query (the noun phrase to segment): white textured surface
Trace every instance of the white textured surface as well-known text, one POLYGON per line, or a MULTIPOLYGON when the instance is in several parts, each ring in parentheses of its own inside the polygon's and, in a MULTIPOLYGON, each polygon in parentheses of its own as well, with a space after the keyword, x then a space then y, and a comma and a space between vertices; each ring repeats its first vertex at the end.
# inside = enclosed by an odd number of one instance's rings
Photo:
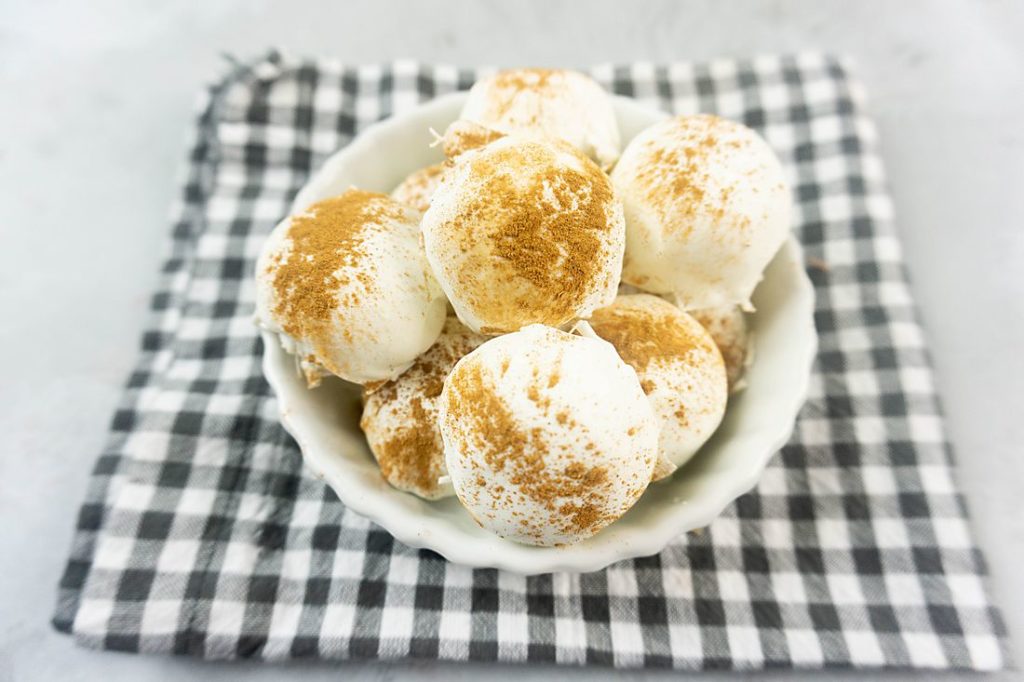
MULTIPOLYGON (((613 197, 610 182, 588 158, 569 145, 553 145, 531 135, 512 134, 463 153, 441 181, 421 222, 425 255, 461 322, 475 331, 487 334, 514 331, 532 322, 562 327, 613 301, 618 287, 626 233, 621 204, 613 197), (549 212, 550 223, 543 235, 562 254, 574 254, 573 233, 590 234, 596 243, 591 258, 565 257, 545 267, 545 277, 540 284, 512 258, 506 258, 501 252, 510 229, 517 229, 523 216, 509 207, 525 205, 549 212), (591 279, 579 291, 569 287, 567 278, 575 267, 584 272, 589 266, 591 279), (502 191, 514 195, 517 203, 495 202, 491 199, 502 191), (579 188, 569 184, 572 177, 582 178, 579 188), (551 290, 566 294, 554 300, 551 290)), ((532 254, 530 243, 516 254, 532 254)))
POLYGON ((628 143, 610 176, 617 194, 622 199, 627 226, 626 249, 621 280, 657 294, 674 294, 675 302, 685 310, 734 305, 750 309, 750 299, 762 273, 791 231, 792 193, 777 155, 762 137, 742 124, 711 115, 676 116, 645 129, 628 143), (686 190, 679 192, 680 177, 686 190))
POLYGON ((471 89, 460 117, 505 133, 526 132, 533 135, 539 131, 545 135, 565 140, 606 169, 615 162, 620 150, 619 130, 613 108, 605 90, 590 78, 572 70, 554 71, 541 76, 534 70, 525 69, 516 71, 496 74, 478 81, 471 89), (522 84, 530 84, 534 89, 524 88, 522 84))
POLYGON ((713 338, 696 319, 678 309, 675 305, 654 295, 638 294, 618 297, 611 305, 597 311, 589 321, 594 333, 616 346, 622 356, 636 371, 644 391, 660 422, 659 447, 659 463, 654 472, 655 481, 669 475, 692 458, 718 428, 725 412, 728 395, 727 377, 724 362, 713 338), (673 354, 661 354, 665 346, 657 346, 653 357, 644 358, 642 353, 622 349, 651 348, 637 343, 637 337, 656 325, 660 331, 670 328, 680 330, 674 338, 673 354))
MULTIPOLYGON (((658 450, 658 420, 642 391, 636 373, 620 359, 612 346, 599 338, 569 334, 540 325, 529 325, 518 331, 490 340, 458 362, 445 383, 438 409, 448 471, 458 498, 483 528, 511 541, 540 546, 573 545, 594 535, 631 508, 649 484, 658 450), (529 434, 529 443, 520 459, 508 455, 507 445, 493 448, 500 432, 480 433, 480 424, 494 424, 503 411, 519 434, 529 434), (540 457, 547 471, 567 471, 572 467, 586 467, 585 480, 600 470, 607 480, 586 490, 566 476, 543 474, 541 481, 520 481, 532 457, 540 457), (580 504, 582 497, 599 518, 580 528, 575 516, 565 514, 564 505, 580 504), (473 392, 481 383, 494 391, 495 405, 474 398, 473 392), (570 487, 571 493, 559 492, 556 498, 538 499, 539 490, 570 487), (503 457, 499 466, 491 465, 495 455, 503 457), (556 425, 553 415, 561 415, 556 425)), ((558 563, 571 564, 573 554, 587 552, 583 546, 560 549, 558 563)), ((628 536, 616 543, 628 548, 628 536)))
MULTIPOLYGON (((282 346, 294 356, 308 376, 320 377, 325 369, 349 381, 360 384, 395 379, 436 341, 446 318, 446 301, 419 247, 419 213, 388 198, 362 199, 365 195, 355 191, 331 203, 315 204, 296 218, 285 219, 275 227, 264 244, 256 265, 256 317, 262 329, 279 336, 282 346), (276 284, 279 273, 294 258, 314 259, 314 247, 295 246, 293 226, 302 224, 301 216, 314 221, 320 210, 329 211, 328 205, 364 211, 363 215, 376 216, 365 220, 354 247, 333 273, 339 283, 333 293, 334 305, 327 320, 328 334, 306 328, 291 329, 289 316, 297 305, 294 298, 280 295, 276 284), (278 312, 283 300, 285 315, 278 312)), ((305 280, 323 275, 308 266, 301 271, 305 280)))
MULTIPOLYGON (((1024 382, 1024 278, 1024 131, 1024 5, 1013 0, 713 2, 590 3, 584 15, 575 4, 553 0, 513 4, 449 0, 423 4, 373 0, 345 3, 224 0, 216 3, 5 2, 0 10, 0 263, 0 515, 0 606, 0 680, 223 680, 336 679, 342 674, 364 679, 544 679, 551 669, 414 664, 393 668, 374 664, 267 666, 101 654, 77 650, 47 624, 77 505, 125 377, 134 360, 143 317, 167 231, 166 221, 197 85, 220 68, 220 51, 251 55, 274 43, 297 53, 333 54, 357 63, 402 56, 459 63, 583 65, 599 61, 694 59, 815 48, 847 53, 857 58, 877 119, 914 289, 929 336, 976 534, 992 564, 994 591, 1013 632, 1017 660, 1024 659, 1024 585, 1018 575, 1024 556, 1024 519, 1018 497, 1024 474, 1019 388, 1024 382)), ((568 669, 556 673, 565 679, 611 679, 605 671, 568 669)), ((634 673, 625 679, 667 678, 666 674, 634 673)), ((882 679, 928 679, 901 672, 882 679)), ((862 676, 830 674, 819 678, 858 679, 862 676)))
POLYGON ((364 395, 363 408, 359 425, 374 456, 381 465, 380 471, 392 486, 428 499, 438 499, 455 495, 450 482, 439 482, 447 473, 444 458, 444 448, 437 422, 437 407, 440 390, 444 380, 459 359, 488 339, 465 328, 455 317, 447 317, 441 334, 433 345, 413 363, 412 367, 386 386, 364 395), (430 441, 412 435, 430 430, 430 441))

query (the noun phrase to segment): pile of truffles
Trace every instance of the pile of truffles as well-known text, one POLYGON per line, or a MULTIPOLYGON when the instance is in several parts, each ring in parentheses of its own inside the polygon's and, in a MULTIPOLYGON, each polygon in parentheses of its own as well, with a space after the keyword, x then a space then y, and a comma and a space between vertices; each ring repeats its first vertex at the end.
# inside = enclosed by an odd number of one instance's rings
POLYGON ((791 199, 779 161, 764 140, 743 125, 708 115, 671 117, 644 130, 622 150, 611 99, 599 85, 579 72, 518 68, 497 73, 473 86, 460 117, 441 137, 446 161, 411 173, 389 196, 353 188, 287 218, 270 234, 257 265, 257 322, 291 352, 311 388, 328 374, 364 386, 362 428, 383 476, 392 486, 432 501, 454 494, 479 525, 507 539, 541 546, 566 545, 589 538, 630 510, 651 482, 671 475, 698 451, 721 423, 730 393, 741 389, 753 351, 745 320, 753 290, 789 231, 791 199))

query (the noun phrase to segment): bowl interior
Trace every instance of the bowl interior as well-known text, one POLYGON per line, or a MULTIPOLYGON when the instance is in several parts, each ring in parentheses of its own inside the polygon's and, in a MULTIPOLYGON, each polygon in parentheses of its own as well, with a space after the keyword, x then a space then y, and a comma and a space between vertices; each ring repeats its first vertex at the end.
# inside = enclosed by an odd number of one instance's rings
MULTIPOLYGON (((754 486, 767 461, 787 439, 805 395, 816 344, 813 322, 813 291, 805 273, 799 245, 791 238, 771 263, 753 298, 757 311, 750 320, 756 343, 756 360, 747 375, 747 389, 732 397, 721 427, 696 456, 669 479, 653 484, 631 511, 596 536, 577 545, 561 548, 535 548, 503 540, 477 526, 454 498, 432 503, 390 487, 382 478, 358 425, 360 411, 359 388, 337 379, 326 379, 320 387, 310 391, 297 373, 294 362, 271 336, 264 334, 264 370, 279 399, 283 423, 297 440, 308 465, 329 483, 344 504, 380 524, 400 540, 415 547, 427 547, 460 564, 503 568, 522 573, 595 570, 617 560, 656 553, 681 532, 708 524, 731 501, 754 486)), ((353 186, 387 193, 413 170, 443 160, 439 148, 430 148, 430 128, 442 132, 458 115, 464 94, 441 97, 412 112, 374 126, 330 159, 294 200, 295 211, 353 186)), ((624 144, 645 127, 665 116, 625 98, 614 98, 624 144)))

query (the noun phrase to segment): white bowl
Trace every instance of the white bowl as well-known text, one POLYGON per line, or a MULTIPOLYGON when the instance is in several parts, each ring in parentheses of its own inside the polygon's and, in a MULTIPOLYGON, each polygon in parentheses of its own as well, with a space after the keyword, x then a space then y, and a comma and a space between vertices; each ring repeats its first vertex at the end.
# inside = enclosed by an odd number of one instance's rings
MULTIPOLYGON (((722 426, 696 456, 669 479, 653 484, 631 511, 600 533, 578 545, 556 548, 531 547, 504 540, 478 527, 454 498, 432 503, 390 487, 383 479, 358 425, 361 407, 359 388, 338 379, 326 379, 319 388, 308 390, 294 363, 274 337, 264 332, 264 372, 278 399, 282 423, 297 441, 307 465, 328 483, 347 507, 377 523, 406 545, 431 549, 451 561, 473 567, 493 567, 525 574, 595 571, 619 560, 656 554, 683 532, 707 525, 732 501, 755 486, 770 457, 787 441, 806 395, 817 342, 813 319, 814 297, 798 243, 791 237, 771 263, 752 300, 758 310, 750 319, 756 342, 756 360, 747 374, 747 389, 732 397, 722 426)), ((440 149, 430 149, 430 127, 441 132, 457 117, 466 95, 460 92, 442 97, 372 126, 345 148, 333 155, 296 197, 293 212, 353 186, 387 193, 411 171, 442 160, 440 149)), ((618 96, 613 100, 624 144, 645 127, 666 116, 618 96)))

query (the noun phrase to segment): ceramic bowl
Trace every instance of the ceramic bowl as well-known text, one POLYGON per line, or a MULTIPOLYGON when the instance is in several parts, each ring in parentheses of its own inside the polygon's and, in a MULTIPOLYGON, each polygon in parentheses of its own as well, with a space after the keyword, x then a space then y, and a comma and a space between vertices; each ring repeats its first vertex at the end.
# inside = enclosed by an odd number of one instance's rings
MULTIPOLYGON (((292 358, 283 351, 274 336, 264 333, 264 372, 277 397, 283 425, 297 441, 307 465, 330 486, 348 508, 374 521, 406 545, 433 550, 451 561, 473 567, 492 567, 524 574, 595 571, 617 561, 655 554, 683 532, 708 525, 727 505, 755 486, 767 463, 790 436, 798 412, 806 397, 817 341, 813 320, 814 296, 798 242, 792 237, 773 259, 753 297, 756 313, 749 317, 756 343, 756 359, 747 374, 747 388, 732 397, 722 425, 698 454, 670 478, 651 485, 639 502, 624 516, 592 538, 575 545, 555 548, 532 547, 504 540, 477 526, 455 498, 432 503, 391 487, 383 479, 359 427, 360 388, 337 379, 327 379, 317 389, 308 389, 292 358)), ((412 170, 443 160, 439 149, 430 147, 430 130, 443 131, 458 115, 466 95, 459 93, 441 97, 372 126, 346 147, 332 156, 296 197, 293 212, 353 186, 388 193, 412 170)), ((664 113, 646 108, 627 98, 613 98, 624 145, 643 128, 665 117, 664 113)))

